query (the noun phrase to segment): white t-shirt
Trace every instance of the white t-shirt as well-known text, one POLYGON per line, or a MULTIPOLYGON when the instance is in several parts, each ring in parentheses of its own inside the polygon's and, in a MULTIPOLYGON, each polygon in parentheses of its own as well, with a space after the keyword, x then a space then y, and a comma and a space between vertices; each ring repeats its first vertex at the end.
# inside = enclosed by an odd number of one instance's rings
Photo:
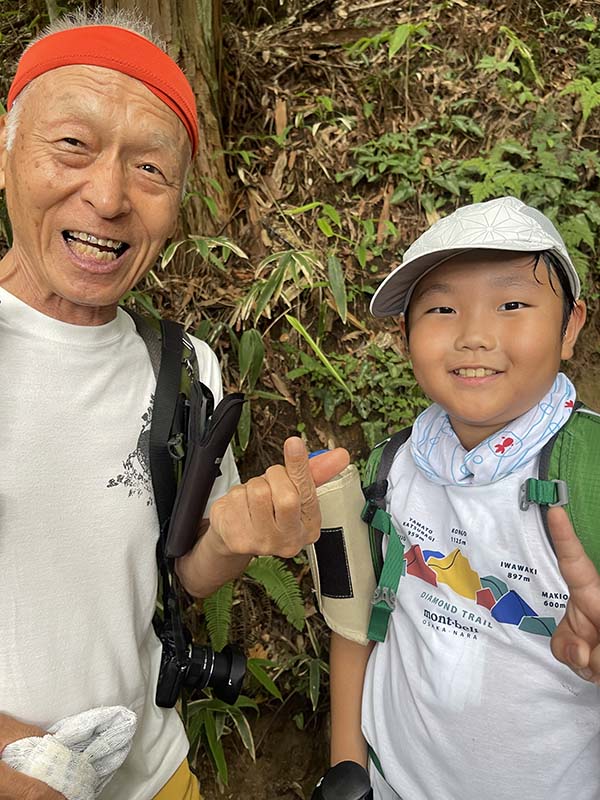
POLYGON ((524 512, 519 509, 519 487, 525 478, 537 476, 537 463, 490 484, 463 487, 434 485, 415 466, 408 443, 397 454, 389 474, 388 509, 405 547, 404 568, 385 643, 376 645, 368 664, 363 697, 363 732, 380 760, 388 787, 372 765, 375 800, 548 800, 597 800, 600 796, 600 688, 581 679, 551 656, 549 635, 562 616, 569 595, 543 527, 537 505, 524 512))
MULTIPOLYGON (((156 707, 154 700, 161 648, 152 626, 157 586, 156 546, 158 524, 148 465, 148 438, 155 381, 148 353, 130 317, 119 308, 116 318, 105 325, 88 327, 68 324, 41 314, 0 288, 0 464, 0 711, 45 728, 61 718, 97 706, 124 705, 138 713, 138 727, 130 756, 102 794, 102 800, 150 800, 164 785, 187 754, 188 742, 176 711, 156 707)), ((217 403, 223 393, 217 359, 206 344, 194 339, 201 380, 212 389, 217 403)), ((229 451, 211 496, 211 502, 240 480, 229 451)))

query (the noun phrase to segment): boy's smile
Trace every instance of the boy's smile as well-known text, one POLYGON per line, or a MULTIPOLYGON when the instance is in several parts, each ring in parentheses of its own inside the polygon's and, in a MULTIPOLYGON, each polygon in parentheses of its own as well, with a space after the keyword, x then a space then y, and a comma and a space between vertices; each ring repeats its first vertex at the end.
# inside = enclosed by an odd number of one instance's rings
POLYGON ((463 446, 469 450, 535 405, 551 387, 563 359, 570 358, 579 331, 585 320, 585 305, 578 300, 562 337, 563 299, 558 279, 554 275, 551 284, 543 257, 534 272, 535 254, 477 250, 453 257, 424 276, 416 286, 409 307, 409 346, 415 377, 427 395, 445 409, 463 446))

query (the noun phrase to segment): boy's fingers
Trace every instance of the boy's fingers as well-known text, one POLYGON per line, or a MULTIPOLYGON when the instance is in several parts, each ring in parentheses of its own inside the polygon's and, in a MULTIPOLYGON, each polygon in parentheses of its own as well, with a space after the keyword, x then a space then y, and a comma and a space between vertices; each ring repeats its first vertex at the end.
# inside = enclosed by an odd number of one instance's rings
POLYGON ((573 669, 578 674, 585 679, 590 679, 592 672, 589 668, 590 652, 590 648, 588 644, 583 638, 579 637, 570 630, 569 626, 561 622, 554 633, 551 640, 551 649, 554 656, 557 660, 573 669))
POLYGON ((309 466, 313 481, 317 487, 321 485, 340 473, 347 467, 350 461, 349 453, 344 448, 337 448, 309 459, 309 466))
POLYGON ((594 565, 587 555, 573 528, 568 516, 563 508, 555 507, 548 510, 548 524, 561 573, 571 592, 579 589, 588 588, 593 584, 597 584, 600 592, 600 577, 594 565))

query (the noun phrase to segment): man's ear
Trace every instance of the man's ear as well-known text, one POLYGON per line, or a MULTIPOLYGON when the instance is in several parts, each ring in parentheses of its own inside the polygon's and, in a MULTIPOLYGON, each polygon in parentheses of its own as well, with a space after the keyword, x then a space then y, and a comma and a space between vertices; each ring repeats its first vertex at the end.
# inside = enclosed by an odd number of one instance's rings
POLYGON ((5 114, 0 117, 0 190, 5 189, 5 176, 7 155, 8 155, 6 147, 6 123, 7 115, 5 114))
POLYGON ((576 341, 581 330, 585 322, 587 313, 585 303, 581 300, 577 300, 570 315, 564 336, 563 337, 561 348, 561 359, 565 360, 571 358, 573 354, 576 341))

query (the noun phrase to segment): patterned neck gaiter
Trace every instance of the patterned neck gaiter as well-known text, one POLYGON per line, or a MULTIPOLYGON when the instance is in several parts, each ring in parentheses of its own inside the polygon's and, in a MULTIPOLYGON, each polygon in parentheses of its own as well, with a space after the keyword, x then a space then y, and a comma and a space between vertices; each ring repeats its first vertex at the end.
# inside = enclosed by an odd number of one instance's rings
POLYGON ((448 415, 441 406, 435 403, 419 415, 414 423, 410 442, 411 452, 416 465, 432 482, 442 485, 473 485, 491 483, 509 474, 536 457, 546 443, 567 421, 573 409, 576 396, 575 387, 563 373, 559 373, 548 393, 531 409, 469 451, 462 446, 450 422, 448 415))

